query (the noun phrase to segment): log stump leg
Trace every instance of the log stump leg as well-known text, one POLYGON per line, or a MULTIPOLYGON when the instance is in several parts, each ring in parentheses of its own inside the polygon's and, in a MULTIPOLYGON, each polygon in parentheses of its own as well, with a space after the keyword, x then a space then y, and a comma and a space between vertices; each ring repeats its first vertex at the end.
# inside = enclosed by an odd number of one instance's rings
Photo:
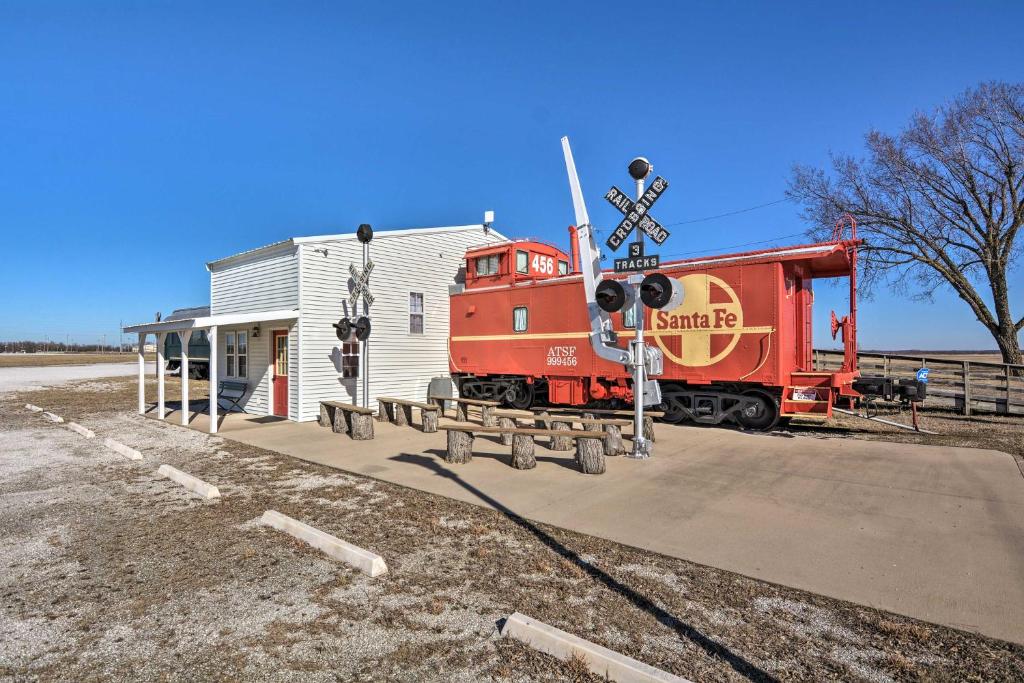
POLYGON ((653 418, 644 415, 643 422, 643 432, 644 438, 653 443, 656 439, 655 438, 653 418))
POLYGON ((350 411, 349 421, 350 423, 350 435, 353 440, 371 440, 374 438, 373 415, 353 412, 350 411))
POLYGON ((604 451, 606 456, 616 456, 625 454, 625 449, 621 435, 621 431, 619 425, 604 425, 604 430, 606 433, 604 440, 604 451))
POLYGON ((456 407, 455 418, 457 422, 467 422, 467 408, 466 404, 462 403, 456 403, 456 407))
MULTIPOLYGON (((550 439, 550 444, 549 449, 557 451, 563 451, 572 450, 572 436, 552 436, 550 439)), ((571 427, 571 423, 558 421, 551 421, 551 430, 559 430, 568 431, 571 427)))
POLYGON ((469 462, 472 458, 473 433, 453 430, 448 430, 447 435, 447 442, 448 440, 446 459, 447 463, 462 464, 469 462))
POLYGON ((378 411, 375 417, 376 421, 381 422, 385 422, 390 421, 389 413, 391 404, 383 401, 378 401, 378 411))
POLYGON ((333 421, 331 425, 332 429, 335 433, 349 433, 348 417, 345 410, 334 408, 333 411, 333 421))
POLYGON ((423 430, 424 433, 435 433, 438 429, 438 410, 421 410, 423 430))
MULTIPOLYGON (((498 419, 498 426, 503 429, 513 430, 517 427, 514 419, 506 417, 502 417, 498 419)), ((507 446, 514 445, 513 433, 509 432, 502 432, 499 436, 501 444, 507 446)))
POLYGON ((483 426, 491 427, 496 426, 497 422, 493 414, 494 408, 490 406, 482 406, 481 409, 482 422, 483 426))
POLYGON ((410 423, 407 418, 406 408, 409 407, 396 403, 391 405, 391 419, 392 423, 398 426, 406 426, 410 423))
POLYGON ((329 408, 326 404, 320 403, 319 425, 322 427, 328 427, 332 425, 332 421, 329 408))
POLYGON ((606 471, 604 449, 602 439, 594 438, 578 437, 576 440, 576 459, 581 471, 585 474, 602 474, 606 471))
POLYGON ((522 470, 535 468, 536 463, 534 452, 535 448, 535 443, 533 435, 525 434, 511 434, 512 451, 512 455, 510 463, 513 468, 522 470))

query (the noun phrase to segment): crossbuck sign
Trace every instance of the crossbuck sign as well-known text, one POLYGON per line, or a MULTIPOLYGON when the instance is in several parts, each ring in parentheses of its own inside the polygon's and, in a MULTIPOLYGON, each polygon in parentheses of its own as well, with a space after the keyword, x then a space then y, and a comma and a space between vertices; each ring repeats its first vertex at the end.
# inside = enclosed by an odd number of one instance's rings
POLYGON ((625 217, 615 229, 606 242, 607 246, 613 250, 617 250, 628 237, 635 227, 638 227, 657 244, 661 245, 671 234, 653 218, 649 214, 650 209, 668 186, 668 181, 658 175, 636 203, 614 185, 604 197, 615 206, 625 217))
POLYGON ((349 267, 349 271, 354 283, 351 292, 349 299, 349 305, 352 316, 357 313, 357 305, 361 297, 366 307, 372 306, 374 299, 373 295, 370 293, 368 284, 370 275, 374 267, 373 261, 367 260, 366 264, 362 272, 351 263, 349 267))

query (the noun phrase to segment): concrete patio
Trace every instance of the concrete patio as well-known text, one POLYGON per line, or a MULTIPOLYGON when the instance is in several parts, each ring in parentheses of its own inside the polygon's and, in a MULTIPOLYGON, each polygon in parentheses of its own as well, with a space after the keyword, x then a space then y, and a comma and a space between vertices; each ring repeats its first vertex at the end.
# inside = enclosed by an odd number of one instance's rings
MULTIPOLYGON (((752 435, 729 430, 658 425, 654 457, 646 461, 609 457, 606 475, 585 476, 576 469, 572 452, 553 452, 537 445, 537 468, 522 472, 508 467, 509 449, 488 436, 475 439, 473 462, 455 467, 444 462, 445 433, 423 434, 417 429, 377 422, 374 441, 355 441, 314 424, 234 414, 220 417, 220 436, 309 461, 488 507, 519 516, 781 584, 1017 642, 1024 640, 1024 478, 1010 455, 995 451, 838 439, 752 435)), ((190 417, 189 427, 208 432, 208 416, 196 412, 190 417)), ((168 425, 181 423, 174 411, 167 416, 168 425)))

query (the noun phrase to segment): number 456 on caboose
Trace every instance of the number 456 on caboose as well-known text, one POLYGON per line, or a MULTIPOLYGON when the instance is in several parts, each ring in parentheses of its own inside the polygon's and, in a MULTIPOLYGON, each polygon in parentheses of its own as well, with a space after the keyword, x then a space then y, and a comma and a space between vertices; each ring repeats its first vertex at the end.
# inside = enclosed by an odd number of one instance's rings
MULTIPOLYGON (((686 295, 674 310, 644 309, 646 342, 661 349, 664 361, 659 381, 665 422, 732 423, 748 429, 769 429, 791 417, 828 418, 836 401, 869 393, 911 401, 924 399, 924 383, 860 376, 856 364, 856 235, 846 239, 837 234, 834 241, 663 263, 658 271, 679 281, 686 295), (813 362, 812 316, 814 280, 823 278, 849 278, 851 314, 839 320, 833 312, 833 336, 841 331, 845 350, 843 366, 835 371, 815 370, 813 362)), ((629 368, 598 356, 590 345, 590 324, 574 228, 570 228, 573 255, 540 241, 515 241, 468 250, 465 286, 451 295, 450 369, 462 396, 497 399, 520 409, 545 404, 613 407, 633 404, 634 393, 629 368)), ((614 337, 623 350, 635 333, 632 309, 611 315, 614 337)), ((625 277, 605 272, 603 279, 625 277)))

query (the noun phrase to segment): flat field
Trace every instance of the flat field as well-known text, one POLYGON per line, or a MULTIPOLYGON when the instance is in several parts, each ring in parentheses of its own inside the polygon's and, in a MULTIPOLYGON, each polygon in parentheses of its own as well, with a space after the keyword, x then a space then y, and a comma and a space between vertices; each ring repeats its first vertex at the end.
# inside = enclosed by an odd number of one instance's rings
MULTIPOLYGON (((693 681, 773 680, 1019 680, 1024 677, 1024 647, 792 589, 533 522, 469 504, 342 472, 132 414, 136 388, 131 378, 100 379, 0 398, 0 678, 53 680, 166 679, 298 680, 597 681, 578 661, 564 663, 498 636, 498 620, 516 610, 693 681), (385 556, 390 573, 371 579, 282 534, 258 525, 258 517, 273 508, 385 556), (221 487, 222 499, 203 501, 155 472, 165 462, 221 487), (90 441, 23 408, 29 401, 97 431, 90 441), (144 461, 133 463, 101 446, 107 435, 144 452, 144 461)), ((176 379, 169 379, 168 396, 177 396, 176 379)))
MULTIPOLYGON (((138 354, 132 353, 24 353, 1 353, 0 358, 0 368, 9 367, 42 367, 68 365, 79 365, 99 363, 118 363, 135 362, 138 354)), ((155 354, 146 354, 147 361, 155 361, 155 354)))

